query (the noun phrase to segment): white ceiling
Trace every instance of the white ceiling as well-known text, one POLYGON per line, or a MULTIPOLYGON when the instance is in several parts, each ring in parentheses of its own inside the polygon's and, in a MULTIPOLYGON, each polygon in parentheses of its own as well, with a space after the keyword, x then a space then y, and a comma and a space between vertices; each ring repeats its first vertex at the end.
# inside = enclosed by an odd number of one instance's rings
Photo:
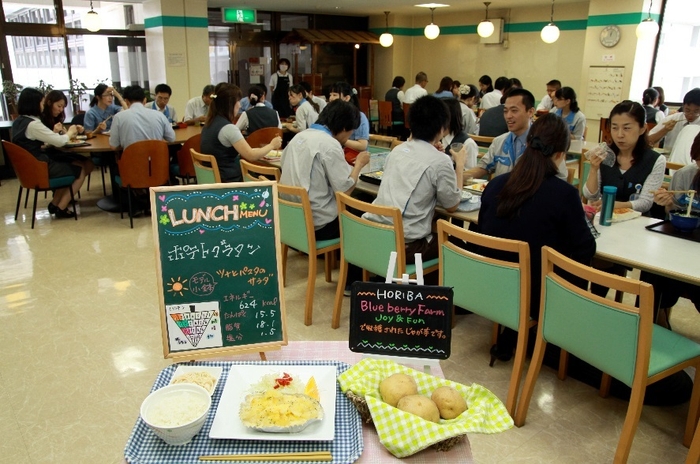
MULTIPOLYGON (((230 7, 240 7, 268 11, 325 14, 359 16, 382 15, 384 11, 389 11, 393 14, 410 15, 426 14, 430 11, 413 6, 416 4, 429 3, 425 0, 383 0, 379 2, 375 0, 243 0, 239 1, 231 0, 207 0, 209 8, 230 7)), ((485 10, 483 1, 477 0, 450 0, 442 2, 435 1, 435 3, 449 4, 450 7, 436 9, 436 14, 448 14, 449 12, 485 10)), ((538 6, 551 5, 551 0, 493 0, 489 8, 493 10, 529 6, 538 6)), ((556 5, 581 2, 583 0, 557 0, 556 5)))

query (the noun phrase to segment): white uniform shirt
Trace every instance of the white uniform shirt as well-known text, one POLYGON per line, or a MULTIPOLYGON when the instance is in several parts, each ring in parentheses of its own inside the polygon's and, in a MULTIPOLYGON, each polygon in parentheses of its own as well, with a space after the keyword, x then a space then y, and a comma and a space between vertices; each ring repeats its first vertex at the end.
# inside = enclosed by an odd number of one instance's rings
POLYGON ((297 109, 295 115, 296 127, 301 131, 306 129, 316 122, 318 115, 311 104, 307 101, 304 101, 297 109))
POLYGON ((536 111, 542 111, 546 110, 548 111, 552 109, 553 107, 553 102, 549 94, 546 94, 542 99, 538 105, 536 109, 536 111))
POLYGON ((326 100, 322 98, 315 95, 312 98, 313 102, 317 104, 319 108, 319 112, 318 113, 322 112, 325 107, 327 104, 326 100))
POLYGON ((694 164, 690 155, 690 150, 695 139, 700 132, 700 125, 690 124, 681 130, 673 146, 669 159, 670 162, 677 163, 685 165, 694 164))
POLYGON ((483 96, 481 101, 480 108, 486 110, 493 107, 497 106, 501 104, 501 98, 503 95, 500 90, 495 89, 488 93, 483 96))
MULTIPOLYGON (((271 77, 269 82, 269 86, 273 91, 275 87, 276 88, 278 80, 279 72, 279 71, 276 72, 271 75, 271 77)), ((289 80, 289 86, 290 88, 293 84, 293 79, 292 75, 288 72, 284 76, 288 78, 289 80)))
POLYGON ((687 122, 683 112, 678 112, 666 117, 656 126, 649 132, 649 135, 655 134, 661 130, 666 122, 673 120, 678 121, 674 127, 664 138, 664 148, 672 149, 675 142, 682 129, 687 125, 700 125, 700 117, 696 118, 693 122, 687 122))
MULTIPOLYGON (((249 122, 248 117, 246 112, 243 112, 239 117, 238 122, 237 120, 236 125, 240 131, 246 131, 249 126, 249 122)), ((279 114, 276 112, 278 123, 278 128, 282 129, 282 124, 279 118, 279 114)), ((265 102, 261 102, 254 105, 257 107, 266 107, 265 102)))
POLYGON ((186 105, 185 112, 184 121, 192 120, 201 116, 206 116, 208 112, 209 106, 205 104, 201 96, 199 96, 189 100, 186 105))
POLYGON ((37 140, 49 145, 60 147, 64 146, 65 144, 69 142, 69 137, 65 134, 61 135, 53 131, 44 125, 40 118, 33 116, 28 117, 34 120, 28 124, 24 135, 30 140, 37 140))
POLYGON ((428 93, 420 84, 416 84, 407 90, 404 95, 404 99, 403 103, 410 104, 414 103, 417 99, 423 96, 428 95, 428 93))
POLYGON ((141 103, 132 103, 128 109, 120 112, 114 116, 110 134, 109 142, 111 146, 126 148, 133 143, 144 140, 164 140, 172 143, 175 139, 175 135, 171 124, 166 117, 162 113, 145 108, 141 103))
POLYGON ((461 103, 462 119, 464 130, 468 134, 477 134, 478 128, 475 113, 470 107, 463 103, 461 103))

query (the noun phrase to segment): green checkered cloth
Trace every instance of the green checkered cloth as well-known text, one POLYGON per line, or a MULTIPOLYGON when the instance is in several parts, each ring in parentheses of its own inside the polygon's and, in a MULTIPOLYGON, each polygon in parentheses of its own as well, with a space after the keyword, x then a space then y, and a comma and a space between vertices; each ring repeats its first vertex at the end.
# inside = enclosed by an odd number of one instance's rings
POLYGON ((372 359, 364 359, 337 377, 343 394, 350 390, 357 395, 364 396, 367 403, 381 443, 395 456, 401 458, 411 455, 444 440, 471 432, 482 433, 498 433, 512 428, 513 421, 502 402, 489 390, 479 385, 473 384, 469 387, 449 380, 443 379, 403 366, 392 361, 372 359), (403 373, 412 376, 416 381, 419 394, 429 397, 435 389, 441 386, 451 386, 462 394, 469 408, 457 418, 434 423, 391 406, 382 401, 378 386, 382 380, 395 373, 403 373))

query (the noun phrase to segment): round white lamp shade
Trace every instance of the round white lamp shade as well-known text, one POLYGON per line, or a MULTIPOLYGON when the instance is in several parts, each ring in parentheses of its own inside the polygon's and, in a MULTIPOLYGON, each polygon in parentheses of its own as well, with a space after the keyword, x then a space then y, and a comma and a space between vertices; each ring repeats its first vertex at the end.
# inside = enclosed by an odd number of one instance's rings
POLYGON ((541 39, 546 43, 550 44, 555 42, 559 39, 560 32, 559 28, 553 23, 550 23, 542 29, 541 34, 541 39))
POLYGON ((494 25, 490 20, 485 20, 480 22, 477 28, 477 32, 480 37, 486 38, 491 36, 494 32, 494 25))
POLYGON ((432 23, 425 27, 424 32, 425 37, 429 39, 429 40, 433 40, 439 36, 440 32, 440 28, 436 24, 432 23))
POLYGON ((659 27, 658 23, 651 18, 648 18, 639 23, 636 29, 636 33, 637 37, 641 40, 649 40, 654 39, 657 35, 659 31, 659 27))
POLYGON ((393 44, 394 38, 393 40, 393 35, 387 32, 386 32, 382 34, 381 35, 379 39, 380 44, 384 47, 389 47, 393 44))
POLYGON ((92 32, 96 32, 100 30, 101 26, 101 22, 98 14, 94 10, 90 10, 85 16, 84 19, 84 24, 86 29, 92 32))

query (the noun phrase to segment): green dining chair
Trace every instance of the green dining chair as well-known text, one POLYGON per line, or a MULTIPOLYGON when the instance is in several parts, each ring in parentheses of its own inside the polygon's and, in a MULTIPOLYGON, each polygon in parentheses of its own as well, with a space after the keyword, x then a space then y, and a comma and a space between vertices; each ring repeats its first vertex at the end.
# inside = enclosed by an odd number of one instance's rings
MULTIPOLYGON (((386 275, 391 252, 397 252, 397 257, 395 277, 401 277, 404 273, 415 277, 416 269, 415 264, 406 264, 405 245, 401 212, 398 208, 374 205, 353 198, 341 192, 336 192, 336 197, 340 227, 340 245, 341 251, 340 274, 335 299, 332 323, 334 329, 339 327, 342 308, 343 294, 347 282, 348 264, 353 264, 363 269, 363 281, 368 280, 370 272, 380 276, 386 275), (362 213, 366 212, 390 218, 393 225, 387 225, 365 219, 350 212, 349 207, 362 213)), ((424 274, 438 270, 438 258, 422 262, 424 274)))
POLYGON ((283 282, 286 282, 287 255, 290 247, 305 253, 309 256, 306 299, 304 318, 304 325, 312 325, 313 306, 316 274, 316 268, 318 255, 325 255, 325 276, 326 282, 332 282, 332 269, 334 262, 333 252, 340 248, 340 238, 316 242, 315 238, 312 212, 307 190, 302 187, 289 186, 278 184, 280 239, 282 246, 282 260, 283 282))
POLYGON ((537 323, 530 318, 530 258, 529 247, 526 242, 492 237, 457 227, 444 220, 438 220, 438 232, 440 275, 440 286, 453 287, 454 294, 453 301, 457 305, 494 322, 497 330, 499 324, 519 332, 511 378, 506 401, 506 407, 510 415, 514 418, 519 387, 524 367, 529 329, 537 323), (451 237, 464 242, 466 246, 477 246, 488 255, 492 253, 512 253, 517 257, 517 261, 505 261, 478 254, 456 245, 450 239, 451 237))
POLYGON ((271 166, 265 166, 249 162, 241 158, 240 161, 241 172, 244 182, 257 182, 261 180, 259 176, 263 176, 265 180, 274 180, 279 182, 281 174, 279 168, 271 166))
POLYGON ((647 283, 606 273, 578 263, 547 247, 542 247, 542 292, 538 331, 533 355, 516 412, 515 424, 519 426, 524 424, 547 343, 557 345, 603 372, 605 376, 612 376, 631 388, 631 396, 613 462, 622 463, 627 461, 641 414, 646 389, 648 385, 689 367, 695 367, 695 376, 683 442, 685 446, 690 446, 700 414, 700 345, 680 335, 652 323, 653 315, 653 287, 647 283), (570 283, 561 276, 564 272, 589 282, 594 282, 630 294, 633 302, 637 296, 640 304, 636 306, 599 297, 570 283))
POLYGON ((212 155, 201 154, 193 149, 190 149, 193 164, 197 179, 197 184, 208 184, 221 183, 220 175, 216 158, 212 155))

